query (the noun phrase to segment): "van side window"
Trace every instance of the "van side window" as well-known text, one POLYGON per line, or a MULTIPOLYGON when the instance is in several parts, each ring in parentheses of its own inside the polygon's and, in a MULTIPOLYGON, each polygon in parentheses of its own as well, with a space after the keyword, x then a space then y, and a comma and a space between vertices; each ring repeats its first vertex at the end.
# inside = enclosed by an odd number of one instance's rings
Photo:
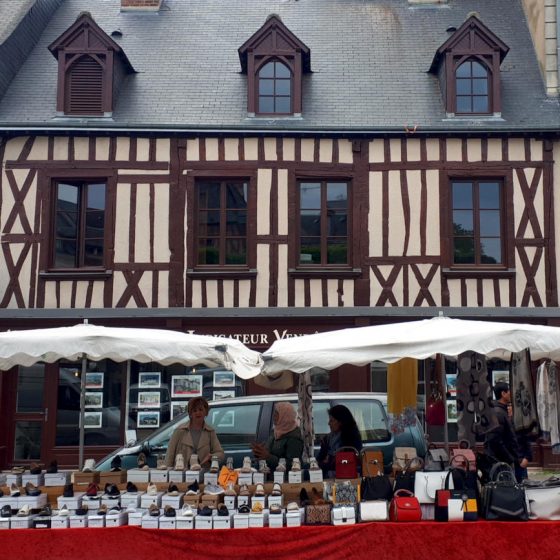
POLYGON ((246 447, 246 445, 256 440, 261 410, 261 404, 245 404, 234 406, 214 406, 210 409, 208 417, 208 423, 213 426, 220 442, 224 446, 229 446, 232 448, 241 446, 246 447))
POLYGON ((355 419, 362 438, 363 443, 372 442, 389 441, 391 437, 385 412, 381 402, 377 401, 363 400, 339 400, 336 404, 343 404, 350 410, 355 419))

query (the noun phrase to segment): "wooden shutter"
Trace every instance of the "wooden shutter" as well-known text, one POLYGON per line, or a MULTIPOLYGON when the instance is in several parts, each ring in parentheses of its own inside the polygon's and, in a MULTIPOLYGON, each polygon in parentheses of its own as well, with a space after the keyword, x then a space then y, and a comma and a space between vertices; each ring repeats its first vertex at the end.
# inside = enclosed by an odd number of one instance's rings
POLYGON ((86 115, 103 114, 103 68, 97 61, 88 56, 83 56, 71 66, 66 76, 65 114, 79 114, 86 115))

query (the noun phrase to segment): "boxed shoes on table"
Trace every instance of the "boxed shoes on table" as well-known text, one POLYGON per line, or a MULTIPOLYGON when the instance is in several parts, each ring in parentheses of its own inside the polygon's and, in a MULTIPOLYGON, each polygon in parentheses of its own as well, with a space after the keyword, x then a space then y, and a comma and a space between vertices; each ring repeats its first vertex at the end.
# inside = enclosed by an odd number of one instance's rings
POLYGON ((85 492, 75 492, 73 497, 65 497, 61 496, 57 497, 57 502, 59 510, 65 505, 70 511, 80 508, 82 504, 82 500, 85 495, 85 492))
POLYGON ((165 483, 169 481, 169 470, 165 469, 166 470, 160 469, 150 469, 150 481, 156 483, 165 483))
POLYGON ((57 486, 63 486, 70 483, 70 472, 58 472, 56 473, 46 473, 44 476, 44 485, 48 487, 57 486))
POLYGON ((127 525, 128 517, 128 513, 122 511, 115 514, 107 514, 105 524, 106 527, 111 527, 127 525))
POLYGON ((44 486, 44 475, 43 473, 39 474, 35 474, 26 473, 22 474, 22 486, 24 486, 28 483, 30 483, 36 486, 44 486))

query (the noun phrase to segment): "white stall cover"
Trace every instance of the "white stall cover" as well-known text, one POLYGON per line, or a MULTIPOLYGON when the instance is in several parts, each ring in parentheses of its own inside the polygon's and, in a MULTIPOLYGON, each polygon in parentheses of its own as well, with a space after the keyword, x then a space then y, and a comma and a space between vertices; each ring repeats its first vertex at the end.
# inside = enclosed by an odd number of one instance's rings
POLYGON ((456 319, 445 317, 435 317, 423 320, 344 329, 278 340, 263 354, 265 374, 272 374, 285 370, 301 373, 316 367, 331 370, 345 364, 364 365, 376 360, 391 363, 405 357, 423 359, 440 354, 455 356, 465 351, 475 351, 490 358, 511 359, 509 354, 529 348, 532 361, 547 357, 556 360, 560 360, 560 328, 539 325, 456 319))
POLYGON ((107 327, 84 323, 68 327, 13 331, 0 333, 0 370, 6 370, 16 365, 29 366, 40 361, 51 363, 60 359, 79 360, 85 357, 94 361, 109 359, 119 362, 132 360, 143 363, 154 362, 164 365, 176 363, 188 366, 203 364, 209 367, 222 367, 232 371, 241 379, 250 379, 259 374, 262 362, 259 353, 249 349, 237 340, 228 338, 190 334, 169 330, 107 327))

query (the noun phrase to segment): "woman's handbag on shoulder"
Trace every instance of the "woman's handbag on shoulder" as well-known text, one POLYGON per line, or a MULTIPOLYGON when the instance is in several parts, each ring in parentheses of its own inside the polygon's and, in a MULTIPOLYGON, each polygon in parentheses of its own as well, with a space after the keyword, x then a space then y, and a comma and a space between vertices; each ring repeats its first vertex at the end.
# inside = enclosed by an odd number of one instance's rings
POLYGON ((336 451, 335 458, 335 477, 338 479, 353 479, 358 478, 358 459, 359 453, 354 447, 343 447, 336 451))
POLYGON ((394 495, 389 508, 389 520, 397 522, 405 522, 420 521, 422 518, 422 511, 419 502, 412 494, 412 493, 405 490, 400 490, 394 495))

